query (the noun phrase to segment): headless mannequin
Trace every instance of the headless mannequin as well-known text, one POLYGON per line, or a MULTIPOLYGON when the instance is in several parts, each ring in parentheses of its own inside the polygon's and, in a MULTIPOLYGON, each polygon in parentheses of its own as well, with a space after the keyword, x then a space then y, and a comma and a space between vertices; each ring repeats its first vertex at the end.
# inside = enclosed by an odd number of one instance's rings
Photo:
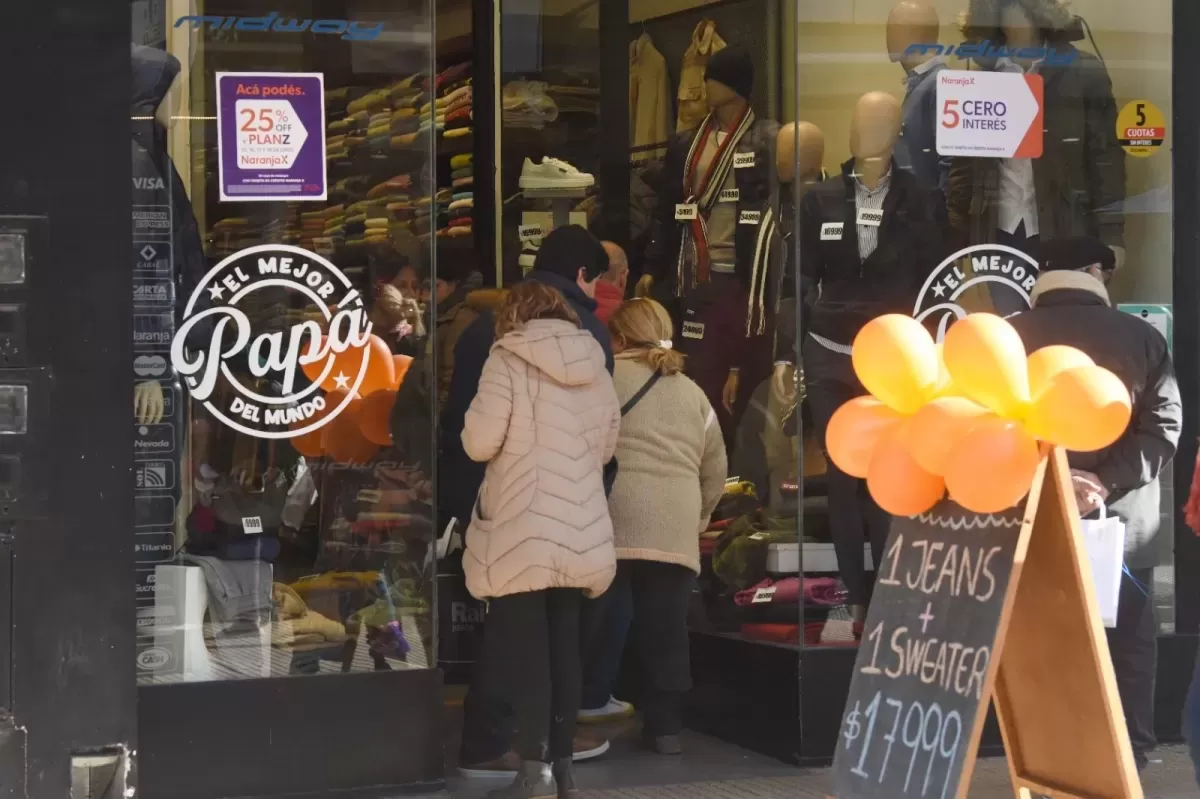
MULTIPOLYGON (((791 197, 798 204, 809 187, 821 181, 825 144, 824 135, 820 128, 810 121, 783 124, 777 136, 776 147, 776 165, 778 178, 783 186, 791 186, 797 177, 800 182, 798 197, 791 193, 791 197)), ((787 408, 793 403, 796 385, 795 378, 795 364, 780 362, 775 364, 772 379, 772 393, 780 407, 787 408)), ((781 189, 781 193, 790 193, 792 189, 781 189)), ((798 302, 801 298, 792 298, 792 302, 798 302)))
POLYGON ((861 97, 856 105, 851 127, 850 148, 855 160, 854 168, 859 180, 870 189, 875 189, 891 167, 893 151, 900 132, 901 116, 901 104, 893 95, 883 92, 869 92, 861 97))
MULTIPOLYGON (((161 422, 165 414, 165 398, 161 383, 157 380, 150 380, 135 384, 134 397, 134 415, 139 424, 156 424, 161 422)), ((180 95, 178 90, 182 74, 182 70, 173 80, 166 96, 155 111, 155 121, 169 131, 174 123, 174 118, 180 95)))
POLYGON ((910 72, 936 56, 934 52, 908 52, 909 47, 914 44, 926 44, 937 43, 940 35, 940 21, 937 13, 931 4, 923 0, 902 0, 893 7, 888 17, 886 33, 886 41, 890 59, 904 68, 906 72, 910 72))

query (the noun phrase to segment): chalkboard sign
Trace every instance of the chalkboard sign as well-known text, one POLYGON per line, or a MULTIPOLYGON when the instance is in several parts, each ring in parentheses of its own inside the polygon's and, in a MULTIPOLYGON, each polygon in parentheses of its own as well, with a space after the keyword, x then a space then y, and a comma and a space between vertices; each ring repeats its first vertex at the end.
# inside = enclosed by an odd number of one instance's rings
POLYGON ((974 514, 947 500, 918 517, 894 519, 863 633, 835 757, 834 770, 837 798, 953 799, 963 793, 986 709, 998 658, 994 654, 1012 578, 1014 561, 1023 529, 1020 509, 992 516, 974 514))

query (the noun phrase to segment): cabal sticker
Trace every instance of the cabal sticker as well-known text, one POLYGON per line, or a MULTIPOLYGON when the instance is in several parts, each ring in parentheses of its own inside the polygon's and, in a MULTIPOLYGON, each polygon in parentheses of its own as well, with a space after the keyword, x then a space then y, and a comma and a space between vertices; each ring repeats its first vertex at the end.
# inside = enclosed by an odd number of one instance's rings
POLYGON ((296 246, 271 244, 251 247, 225 258, 205 276, 190 298, 171 348, 171 364, 185 382, 192 399, 203 404, 210 414, 236 430, 257 438, 286 439, 311 433, 332 421, 352 402, 368 371, 371 349, 368 345, 372 331, 362 296, 340 270, 321 256, 296 246), (298 296, 310 318, 287 326, 263 323, 261 308, 288 305, 298 296), (323 396, 319 386, 329 378, 339 390, 323 396), (254 323, 246 311, 256 313, 254 323))

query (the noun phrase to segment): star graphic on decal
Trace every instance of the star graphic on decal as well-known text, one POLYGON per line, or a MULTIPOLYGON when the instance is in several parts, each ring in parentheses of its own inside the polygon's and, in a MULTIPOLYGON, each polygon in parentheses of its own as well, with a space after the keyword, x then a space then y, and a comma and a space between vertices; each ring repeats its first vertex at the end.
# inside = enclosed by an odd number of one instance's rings
POLYGON ((349 387, 350 378, 340 371, 334 378, 338 389, 344 389, 349 387))
POLYGON ((215 285, 209 288, 210 294, 210 298, 213 300, 222 300, 223 298, 224 288, 219 285, 215 285))
POLYGON ((933 292, 936 296, 940 298, 944 295, 946 288, 943 284, 938 284, 933 287, 933 292))

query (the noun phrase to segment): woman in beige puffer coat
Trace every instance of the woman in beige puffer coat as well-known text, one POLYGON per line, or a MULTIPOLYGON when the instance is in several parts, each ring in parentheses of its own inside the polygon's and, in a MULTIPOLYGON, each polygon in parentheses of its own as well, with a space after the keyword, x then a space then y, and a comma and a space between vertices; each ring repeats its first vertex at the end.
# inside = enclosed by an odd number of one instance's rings
POLYGON ((489 463, 468 531, 463 564, 468 588, 475 597, 490 600, 485 634, 503 639, 505 682, 511 687, 518 726, 518 752, 524 764, 513 785, 493 795, 510 799, 564 796, 574 786, 569 769, 581 691, 579 620, 582 600, 606 592, 616 571, 613 531, 603 481, 603 466, 614 457, 621 412, 601 348, 557 290, 532 281, 514 287, 497 319, 497 339, 485 365, 477 393, 466 415, 462 443, 471 459, 489 463))

